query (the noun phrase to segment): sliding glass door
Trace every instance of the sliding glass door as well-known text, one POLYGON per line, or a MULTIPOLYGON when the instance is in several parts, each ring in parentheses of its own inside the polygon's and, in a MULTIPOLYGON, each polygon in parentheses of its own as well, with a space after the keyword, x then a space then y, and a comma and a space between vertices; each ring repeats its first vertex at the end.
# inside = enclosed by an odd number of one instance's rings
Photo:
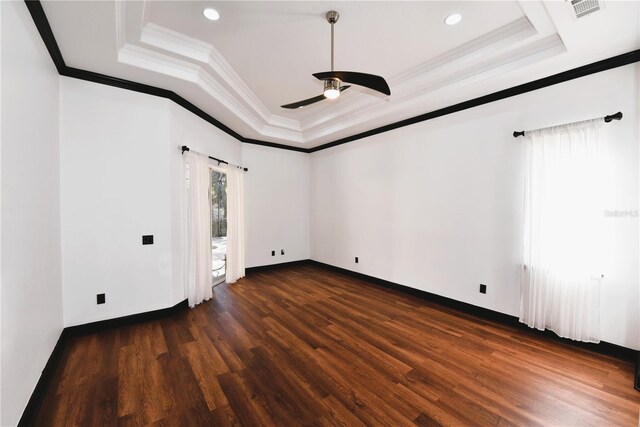
POLYGON ((211 236, 213 284, 216 285, 225 281, 226 267, 227 237, 227 175, 222 170, 215 168, 210 168, 211 190, 211 236))

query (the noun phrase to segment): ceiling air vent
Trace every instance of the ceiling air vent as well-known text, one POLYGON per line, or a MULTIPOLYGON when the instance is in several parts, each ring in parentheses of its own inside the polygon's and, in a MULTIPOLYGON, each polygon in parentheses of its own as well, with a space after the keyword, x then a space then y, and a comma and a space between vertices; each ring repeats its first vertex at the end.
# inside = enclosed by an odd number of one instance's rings
POLYGON ((602 1, 596 0, 571 0, 571 4, 576 18, 581 18, 593 13, 604 7, 602 1))

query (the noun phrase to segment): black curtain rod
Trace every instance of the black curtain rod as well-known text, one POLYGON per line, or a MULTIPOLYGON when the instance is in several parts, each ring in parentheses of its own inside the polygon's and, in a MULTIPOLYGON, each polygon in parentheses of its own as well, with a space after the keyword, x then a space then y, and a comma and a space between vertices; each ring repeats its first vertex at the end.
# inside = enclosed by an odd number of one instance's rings
MULTIPOLYGON (((622 112, 617 112, 617 113, 610 115, 604 116, 602 119, 607 123, 608 123, 614 120, 620 120, 624 117, 622 112)), ((520 136, 525 136, 525 131, 514 131, 513 134, 514 138, 516 138, 520 136)), ((532 131, 527 131, 530 132, 532 131)))
MULTIPOLYGON (((226 161, 210 156, 208 156, 208 158, 218 162, 218 164, 222 163, 225 164, 230 165, 229 163, 226 161)), ((187 146, 183 146, 181 147, 182 151, 182 153, 183 155, 185 151, 190 151, 190 148, 187 146)), ((240 166, 235 165, 231 165, 232 166, 236 167, 245 171, 248 171, 248 168, 247 168, 240 166)))

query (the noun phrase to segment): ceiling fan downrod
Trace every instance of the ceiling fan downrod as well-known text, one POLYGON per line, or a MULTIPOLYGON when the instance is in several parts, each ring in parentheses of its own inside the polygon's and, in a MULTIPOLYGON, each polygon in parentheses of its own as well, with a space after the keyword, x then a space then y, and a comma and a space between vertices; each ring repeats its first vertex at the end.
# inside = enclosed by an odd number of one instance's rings
POLYGON ((331 24, 331 71, 334 71, 334 24, 338 22, 339 17, 339 13, 335 10, 331 10, 326 13, 326 17, 327 21, 331 24))

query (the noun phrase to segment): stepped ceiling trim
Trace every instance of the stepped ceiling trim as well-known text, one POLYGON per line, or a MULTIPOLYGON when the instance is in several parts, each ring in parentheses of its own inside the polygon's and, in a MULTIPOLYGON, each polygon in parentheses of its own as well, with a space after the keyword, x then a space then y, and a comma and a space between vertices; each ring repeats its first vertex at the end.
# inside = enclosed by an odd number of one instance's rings
POLYGON ((566 52, 566 48, 546 14, 535 15, 536 21, 547 20, 534 25, 528 17, 524 16, 388 79, 394 93, 391 100, 365 93, 353 93, 339 104, 300 121, 271 112, 234 69, 214 45, 178 32, 149 21, 149 5, 147 0, 141 5, 136 2, 117 2, 116 23, 118 38, 118 62, 195 84, 212 98, 230 111, 245 124, 263 137, 281 140, 291 143, 305 144, 355 126, 373 122, 392 113, 396 116, 401 116, 429 98, 438 95, 438 91, 459 83, 471 84, 566 52), (535 28, 545 28, 551 34, 542 34, 535 28))
MULTIPOLYGON (((173 101, 241 142, 307 153, 311 153, 395 129, 468 109, 521 94, 640 61, 640 49, 636 49, 578 67, 447 106, 433 109, 426 113, 400 120, 307 148, 299 145, 281 144, 243 136, 175 92, 159 87, 68 66, 63 58, 57 42, 41 3, 37 0, 25 0, 26 5, 60 75, 89 81, 166 98, 173 101)), ((212 97, 222 94, 251 120, 248 103, 256 94, 247 93, 239 99, 230 89, 233 85, 214 78, 208 73, 203 74, 203 64, 212 69, 222 70, 225 64, 211 59, 212 47, 193 39, 182 37, 182 45, 173 46, 173 51, 190 44, 191 48, 176 56, 171 49, 167 49, 163 52, 149 48, 166 33, 152 23, 148 28, 151 43, 128 44, 127 38, 133 32, 124 25, 127 16, 121 2, 115 2, 116 21, 120 23, 115 32, 118 55, 122 54, 122 61, 158 69, 157 73, 174 73, 183 81, 201 85, 209 85, 208 94, 212 97)), ((512 46, 519 45, 519 54, 509 53, 509 41, 496 57, 486 58, 476 58, 470 53, 455 76, 449 78, 468 83, 483 76, 508 72, 509 67, 516 68, 549 57, 557 56, 568 49, 557 31, 547 31, 554 28, 552 24, 538 2, 526 2, 521 4, 529 17, 546 16, 547 20, 536 18, 533 25, 520 19, 500 28, 502 38, 498 37, 496 43, 509 39, 512 46), (549 34, 532 40, 525 34, 531 32, 533 27, 538 35, 542 28, 549 34)), ((269 125, 253 119, 253 124, 261 129, 263 135, 277 135, 282 129, 297 130, 296 120, 271 114, 269 125)), ((380 113, 360 96, 355 98, 352 108, 367 108, 369 117, 380 113)), ((440 82, 425 81, 427 93, 434 95, 446 87, 447 79, 440 82)), ((321 124, 307 128, 307 132, 315 131, 318 136, 321 132, 332 133, 330 126, 323 130, 321 124)), ((411 76, 413 69, 395 77, 401 82, 403 77, 409 81, 423 75, 411 76)), ((452 59, 448 62, 454 62, 466 56, 457 50, 449 53, 452 59)), ((426 75, 431 70, 437 71, 439 67, 433 63, 421 65, 426 75)), ((334 116, 333 129, 342 126, 348 121, 339 121, 334 116)), ((481 37, 476 46, 484 46, 491 37, 481 37)), ((142 40, 142 33, 149 23, 144 20, 138 38, 142 40)), ((416 101, 407 99, 398 105, 406 105, 416 101)), ((243 87, 242 79, 235 81, 236 87, 243 87)), ((172 33, 173 40, 181 36, 172 33)), ((142 18, 147 15, 142 7, 142 18)), ((483 47, 478 47, 471 52, 477 52, 483 47)), ((266 107, 260 116, 264 118, 266 107)), ((133 3, 140 8, 140 2, 133 3)))

